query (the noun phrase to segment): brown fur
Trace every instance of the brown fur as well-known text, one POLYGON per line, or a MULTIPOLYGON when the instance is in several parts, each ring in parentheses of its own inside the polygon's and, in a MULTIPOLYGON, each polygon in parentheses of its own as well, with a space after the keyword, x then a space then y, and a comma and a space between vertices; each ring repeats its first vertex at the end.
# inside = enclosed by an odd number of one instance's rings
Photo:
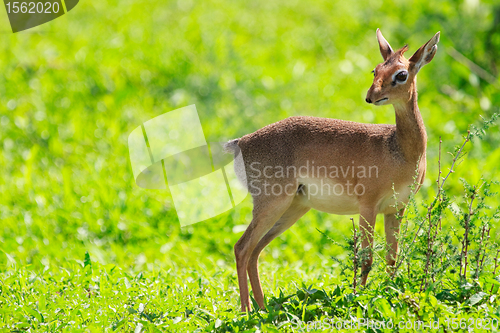
MULTIPOLYGON (((409 195, 409 188, 416 173, 418 184, 422 184, 425 175, 426 161, 426 132, 417 104, 416 75, 422 66, 429 62, 435 54, 439 33, 423 46, 408 61, 404 56, 407 46, 395 52, 377 29, 377 36, 384 62, 376 67, 374 81, 367 94, 367 102, 379 105, 386 103, 395 105, 396 125, 366 124, 333 119, 310 117, 292 117, 267 126, 230 143, 238 145, 242 152, 248 185, 254 201, 253 220, 235 247, 242 311, 249 310, 249 294, 247 282, 247 270, 257 303, 263 309, 264 301, 257 265, 259 254, 268 243, 292 225, 311 208, 338 214, 360 214, 360 227, 363 234, 362 247, 372 247, 375 217, 379 213, 385 214, 385 229, 388 246, 387 260, 389 265, 394 265, 397 249, 397 234, 399 230, 398 214, 402 214, 409 195), (299 169, 312 164, 318 168, 340 168, 377 166, 377 177, 362 177, 362 173, 349 172, 340 179, 326 172, 315 174, 307 168, 306 174, 286 173, 283 177, 268 171, 290 167, 299 169), (332 186, 350 184, 359 185, 365 189, 362 195, 326 195, 322 193, 313 195, 314 185, 324 181, 332 186), (408 72, 407 81, 394 83, 394 74, 402 70, 408 72), (294 189, 286 193, 263 194, 271 187, 294 189), (401 194, 394 200, 394 190, 401 194)), ((362 283, 365 284, 372 261, 371 255, 363 265, 362 283)))

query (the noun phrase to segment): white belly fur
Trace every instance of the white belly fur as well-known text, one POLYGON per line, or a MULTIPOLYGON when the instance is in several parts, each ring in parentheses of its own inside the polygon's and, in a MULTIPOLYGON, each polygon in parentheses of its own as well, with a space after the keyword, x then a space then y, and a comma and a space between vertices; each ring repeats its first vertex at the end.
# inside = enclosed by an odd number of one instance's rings
MULTIPOLYGON (((347 183, 337 182, 327 178, 300 178, 299 183, 304 185, 303 195, 305 204, 310 207, 317 210, 332 214, 343 215, 360 214, 360 207, 358 195, 362 193, 361 188, 357 188, 355 193, 353 184, 348 185, 347 183)), ((377 209, 377 213, 396 213, 395 204, 394 192, 392 191, 382 195, 376 205, 377 209)), ((408 203, 408 198, 411 192, 410 184, 396 188, 398 204, 398 209, 404 208, 404 203, 408 203)))
POLYGON ((355 214, 359 214, 359 204, 357 196, 353 191, 353 186, 350 186, 350 195, 348 192, 348 186, 339 182, 334 182, 333 180, 325 178, 304 178, 299 179, 299 183, 304 185, 304 201, 306 205, 317 210, 333 214, 344 215, 355 214))

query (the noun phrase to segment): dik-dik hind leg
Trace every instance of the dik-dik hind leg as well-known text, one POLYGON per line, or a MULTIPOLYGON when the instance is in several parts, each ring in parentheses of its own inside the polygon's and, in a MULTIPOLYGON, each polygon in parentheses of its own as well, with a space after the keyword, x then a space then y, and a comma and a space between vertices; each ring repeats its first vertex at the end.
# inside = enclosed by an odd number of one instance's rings
POLYGON ((254 197, 254 202, 253 217, 252 221, 242 236, 234 247, 237 267, 237 271, 242 311, 250 311, 250 304, 247 274, 247 269, 249 258, 255 248, 260 240, 272 227, 289 207, 293 199, 293 196, 275 196, 271 195, 267 196, 262 195, 258 197, 254 197))
POLYGON ((376 213, 375 208, 369 207, 362 207, 360 213, 360 219, 359 224, 362 237, 362 252, 361 279, 361 283, 363 286, 366 285, 368 275, 372 265, 373 260, 372 249, 373 245, 374 227, 376 219, 376 213))
POLYGON ((402 216, 404 212, 404 208, 395 214, 384 214, 384 226, 386 237, 387 249, 386 258, 388 269, 393 269, 396 262, 398 247, 398 240, 397 238, 399 233, 400 219, 398 216, 402 216))
POLYGON ((308 211, 310 210, 310 208, 302 205, 301 200, 302 202, 301 196, 296 195, 291 205, 276 223, 258 243, 250 256, 247 269, 254 296, 257 303, 261 309, 264 309, 264 297, 260 281, 258 270, 258 259, 261 252, 271 241, 280 235, 289 228, 308 211))

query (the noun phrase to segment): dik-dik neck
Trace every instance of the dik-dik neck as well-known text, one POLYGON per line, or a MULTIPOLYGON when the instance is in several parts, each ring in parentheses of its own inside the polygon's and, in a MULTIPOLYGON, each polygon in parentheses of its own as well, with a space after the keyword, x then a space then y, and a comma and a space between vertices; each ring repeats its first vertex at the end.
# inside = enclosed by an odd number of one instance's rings
POLYGON ((412 84, 409 98, 405 101, 394 105, 396 116, 396 138, 398 145, 401 149, 405 158, 409 162, 417 162, 425 152, 427 141, 427 136, 424 124, 418 106, 417 100, 416 79, 412 84))

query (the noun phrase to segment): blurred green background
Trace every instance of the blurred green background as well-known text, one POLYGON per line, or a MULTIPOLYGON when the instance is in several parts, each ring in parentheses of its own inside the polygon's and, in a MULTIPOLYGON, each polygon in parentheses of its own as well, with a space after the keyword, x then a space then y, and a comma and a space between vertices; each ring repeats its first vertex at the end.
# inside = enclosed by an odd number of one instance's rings
MULTIPOLYGON (((394 123, 394 108, 369 105, 363 101, 372 80, 371 70, 381 61, 375 31, 379 27, 394 49, 409 43, 408 57, 438 31, 442 31, 437 57, 418 74, 419 105, 428 133, 428 170, 426 183, 416 200, 423 200, 434 194, 439 136, 443 139, 443 169, 447 171, 452 159, 446 153, 461 143, 469 125, 498 111, 500 103, 500 2, 471 0, 459 1, 275 1, 271 0, 241 1, 84 1, 59 19, 21 33, 11 34, 5 10, 0 16, 0 221, 0 274, 9 275, 17 267, 27 266, 34 271, 55 270, 83 257, 86 250, 94 262, 114 264, 132 272, 183 268, 204 269, 229 275, 235 291, 233 246, 251 218, 251 198, 227 214, 181 229, 168 191, 140 189, 134 182, 128 154, 127 139, 130 132, 145 121, 176 108, 196 103, 207 141, 223 141, 247 134, 291 115, 310 115, 373 123, 394 123)), ((343 252, 315 229, 325 230, 337 241, 350 234, 350 218, 310 211, 298 224, 270 245, 261 257, 267 268, 299 262, 304 269, 331 269, 329 257, 343 252)), ((448 186, 452 194, 459 195, 463 188, 457 178, 464 177, 474 184, 482 176, 491 180, 499 179, 500 133, 494 126, 482 141, 476 140, 448 186)), ((264 281, 273 277, 263 268, 264 281)))

